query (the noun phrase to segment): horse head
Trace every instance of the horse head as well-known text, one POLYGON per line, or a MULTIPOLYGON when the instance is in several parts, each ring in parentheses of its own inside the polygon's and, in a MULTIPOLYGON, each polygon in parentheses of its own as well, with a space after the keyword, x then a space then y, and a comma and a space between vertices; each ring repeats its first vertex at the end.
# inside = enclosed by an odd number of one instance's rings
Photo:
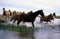
POLYGON ((53 16, 56 17, 56 13, 54 11, 53 16))
POLYGON ((43 18, 44 16, 43 10, 39 10, 35 12, 37 12, 37 15, 39 13, 43 18))

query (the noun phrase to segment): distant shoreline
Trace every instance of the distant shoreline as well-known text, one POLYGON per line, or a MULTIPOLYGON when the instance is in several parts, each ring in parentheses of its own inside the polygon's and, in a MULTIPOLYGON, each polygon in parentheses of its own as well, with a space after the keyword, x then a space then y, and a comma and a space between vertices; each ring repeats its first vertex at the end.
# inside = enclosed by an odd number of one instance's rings
POLYGON ((60 18, 60 16, 56 16, 56 18, 60 18))

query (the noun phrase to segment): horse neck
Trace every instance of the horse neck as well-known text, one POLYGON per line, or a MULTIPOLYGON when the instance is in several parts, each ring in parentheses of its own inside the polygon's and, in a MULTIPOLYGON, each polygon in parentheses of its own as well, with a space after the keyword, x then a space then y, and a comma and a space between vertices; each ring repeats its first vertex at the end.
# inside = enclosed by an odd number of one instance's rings
POLYGON ((35 18, 40 14, 36 12, 34 13, 33 14, 34 19, 35 18))

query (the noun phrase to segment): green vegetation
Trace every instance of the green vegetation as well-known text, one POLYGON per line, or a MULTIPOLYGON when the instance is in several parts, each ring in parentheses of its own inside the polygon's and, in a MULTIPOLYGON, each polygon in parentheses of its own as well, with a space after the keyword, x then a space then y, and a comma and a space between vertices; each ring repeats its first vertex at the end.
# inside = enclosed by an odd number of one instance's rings
POLYGON ((4 17, 3 18, 1 14, 0 17, 0 23, 5 22, 5 18, 4 17))
POLYGON ((3 19, 0 19, 0 23, 5 22, 3 19))
POLYGON ((28 32, 34 29, 31 27, 21 26, 17 26, 11 25, 13 26, 9 25, 11 26, 6 26, 2 24, 0 24, 0 29, 12 31, 21 32, 28 32))

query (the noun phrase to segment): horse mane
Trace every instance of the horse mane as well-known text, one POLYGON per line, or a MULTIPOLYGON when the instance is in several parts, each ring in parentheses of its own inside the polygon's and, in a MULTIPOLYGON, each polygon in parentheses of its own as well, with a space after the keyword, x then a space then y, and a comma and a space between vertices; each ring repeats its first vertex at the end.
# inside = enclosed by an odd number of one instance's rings
POLYGON ((28 15, 32 15, 33 13, 33 11, 31 11, 26 14, 28 15))
POLYGON ((54 15, 50 14, 47 16, 50 17, 54 15))

